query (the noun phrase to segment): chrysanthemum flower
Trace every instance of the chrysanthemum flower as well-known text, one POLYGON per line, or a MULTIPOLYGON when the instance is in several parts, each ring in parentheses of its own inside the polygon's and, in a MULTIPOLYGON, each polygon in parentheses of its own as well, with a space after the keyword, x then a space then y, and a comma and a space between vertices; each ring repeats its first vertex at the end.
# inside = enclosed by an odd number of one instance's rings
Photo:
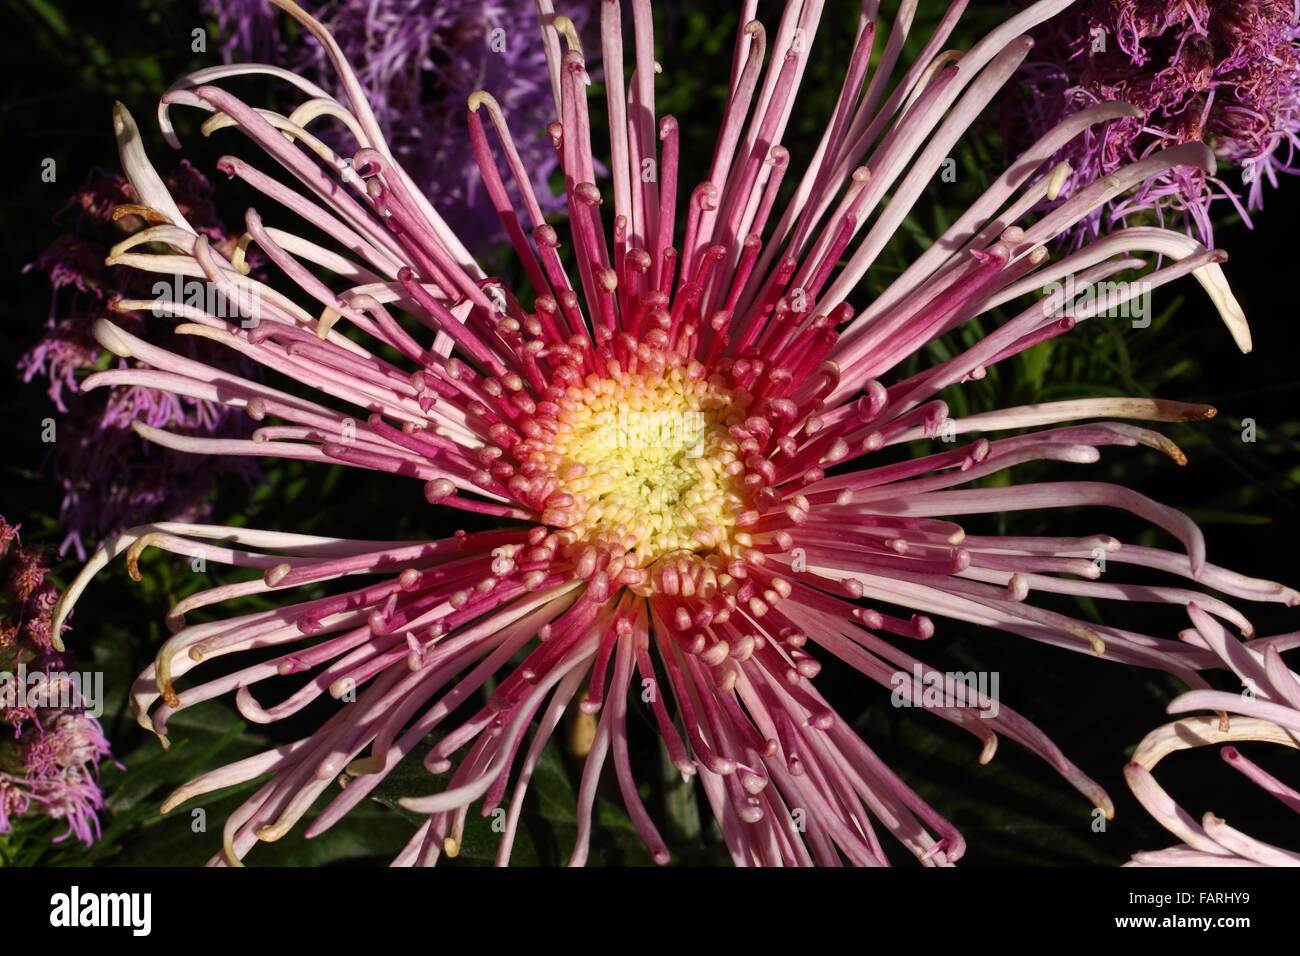
MULTIPOLYGON (((1121 100, 1135 105, 1141 113, 1073 139, 1056 157, 1073 165, 1083 185, 1171 144, 1208 142, 1218 159, 1236 165, 1247 201, 1242 202, 1236 185, 1201 168, 1170 169, 1087 217, 1076 230, 1091 237, 1148 212, 1213 244, 1211 207, 1220 200, 1232 203, 1249 224, 1249 210, 1261 208, 1265 185, 1278 186, 1278 173, 1296 174, 1296 150, 1300 142, 1300 13, 1290 0, 1188 0, 1179 3, 1142 0, 1089 0, 1035 34, 1041 43, 1021 72, 1031 91, 1006 115, 1034 135, 1056 126, 1066 114, 1102 102, 1121 100)), ((1075 184, 1066 183, 1062 193, 1069 196, 1075 184)))
POLYGON ((1202 420, 1214 412, 1198 405, 1115 396, 977 413, 954 421, 938 394, 1096 314, 1100 302, 1037 300, 962 354, 905 378, 893 372, 930 340, 1030 290, 1073 277, 1077 286, 1135 267, 1138 253, 1161 252, 1166 263, 1127 295, 1191 274, 1210 292, 1243 350, 1250 334, 1218 264, 1223 254, 1160 228, 1125 230, 1053 262, 1044 245, 1119 192, 1175 166, 1213 167, 1201 144, 1154 154, 1077 194, 1036 222, 1022 219, 1061 180, 1048 158, 1073 135, 1133 111, 1105 103, 1073 116, 1031 148, 869 307, 846 301, 971 122, 998 93, 1029 50, 1033 26, 1069 4, 1045 0, 1004 23, 958 59, 942 52, 963 4, 955 2, 912 65, 895 72, 910 24, 909 6, 871 69, 875 3, 864 4, 843 86, 811 163, 786 203, 780 185, 791 176, 789 152, 781 145, 813 49, 822 5, 791 2, 769 28, 747 3, 736 42, 725 112, 707 172, 689 189, 677 123, 656 111, 650 0, 631 0, 631 37, 618 0, 600 6, 609 128, 596 129, 587 108, 587 62, 569 21, 540 3, 557 120, 549 129, 566 178, 567 235, 542 216, 503 112, 486 91, 470 97, 467 134, 528 282, 510 288, 484 273, 391 155, 351 68, 321 26, 288 0, 278 0, 323 46, 347 93, 346 105, 312 83, 265 66, 204 69, 173 86, 159 110, 164 133, 175 144, 169 110, 179 104, 211 113, 204 128, 236 127, 302 184, 292 190, 256 165, 233 155, 219 167, 264 195, 268 208, 248 212, 242 252, 227 259, 188 226, 147 162, 135 124, 120 106, 116 125, 127 175, 149 205, 167 219, 115 249, 115 261, 206 279, 247 305, 240 320, 226 320, 186 305, 172 305, 181 335, 198 335, 232 348, 280 375, 284 389, 216 372, 101 321, 97 337, 136 366, 87 378, 84 387, 145 384, 242 408, 263 425, 249 442, 178 436, 140 424, 147 439, 199 454, 276 455, 398 474, 422 482, 431 522, 457 508, 491 529, 425 541, 353 540, 185 523, 146 525, 107 544, 71 586, 64 614, 98 568, 123 553, 133 574, 147 546, 262 572, 182 599, 167 617, 174 632, 132 690, 143 725, 164 736, 176 711, 229 693, 246 719, 266 724, 295 714, 329 694, 344 703, 310 735, 196 778, 166 800, 167 809, 224 786, 265 781, 227 822, 216 863, 240 861, 257 842, 278 839, 333 791, 305 832, 319 835, 367 797, 414 750, 431 773, 451 775, 403 804, 427 818, 396 862, 429 864, 458 848, 470 807, 505 813, 499 861, 508 860, 526 791, 547 740, 567 710, 598 718, 578 792, 576 863, 586 860, 597 785, 609 761, 632 819, 656 861, 669 853, 640 797, 629 757, 628 710, 647 705, 672 762, 684 776, 694 774, 736 864, 884 864, 888 835, 928 865, 957 860, 962 836, 898 778, 820 695, 814 680, 823 654, 973 733, 991 758, 1001 733, 1035 752, 1108 814, 1110 799, 1025 718, 979 695, 966 705, 929 700, 922 685, 934 674, 888 636, 917 642, 934 634, 932 614, 1179 675, 1194 688, 1207 650, 1038 607, 1035 593, 1183 605, 1194 599, 1209 612, 1251 634, 1250 622, 1233 605, 1176 583, 1180 577, 1241 599, 1295 603, 1297 592, 1208 564, 1201 532, 1186 517, 1131 490, 1090 480, 982 487, 977 480, 1033 460, 1081 464, 1097 461, 1099 446, 1142 444, 1183 460, 1164 436, 1124 420, 1202 420), (1009 537, 966 533, 961 516, 1082 505, 1118 507, 1167 530, 1183 552, 1122 545, 1114 537, 1009 537), (217 83, 243 72, 273 72, 308 98, 289 113, 254 108, 217 83), (188 625, 184 616, 258 594, 282 599, 278 608, 188 625), (1146 585, 1099 580, 1101 567, 1129 564, 1168 573, 1174 583, 1146 585), (244 245, 258 246, 289 282, 260 284, 241 273, 244 245), (341 121, 357 139, 352 156, 324 146, 308 126, 320 118, 341 121), (191 682, 207 660, 253 651, 246 665, 191 682), (258 690, 275 676, 301 675, 301 689, 276 701, 258 690), (608 139, 612 189, 595 182, 596 135, 608 139), (290 231, 295 215, 337 242, 337 250, 290 231), (905 443, 937 438, 932 451, 907 457, 905 443), (334 583, 339 591, 293 599, 298 589, 334 583), (1011 437, 982 437, 1033 426, 1057 426, 1011 437))
POLYGON ((1177 751, 1224 744, 1219 752, 1226 763, 1288 808, 1300 815, 1300 792, 1240 753, 1233 743, 1247 741, 1272 743, 1300 751, 1300 677, 1283 662, 1281 652, 1300 646, 1300 632, 1239 642, 1209 615, 1194 604, 1188 608, 1195 628, 1183 633, 1185 641, 1210 651, 1243 682, 1242 692, 1194 689, 1173 700, 1166 709, 1172 714, 1209 710, 1215 715, 1181 718, 1152 732, 1141 741, 1124 772, 1129 785, 1148 812, 1183 843, 1163 850, 1136 853, 1130 866, 1300 866, 1300 849, 1285 849, 1267 843, 1238 830, 1209 810, 1199 823, 1158 784, 1152 772, 1161 759, 1177 751))

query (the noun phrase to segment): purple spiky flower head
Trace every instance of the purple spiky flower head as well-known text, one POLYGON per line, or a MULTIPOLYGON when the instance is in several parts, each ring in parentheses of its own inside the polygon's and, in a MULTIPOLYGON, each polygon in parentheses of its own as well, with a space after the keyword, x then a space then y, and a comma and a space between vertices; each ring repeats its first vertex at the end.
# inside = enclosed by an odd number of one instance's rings
POLYGON ((132 364, 91 376, 86 389, 145 385, 240 408, 260 425, 250 441, 178 435, 140 423, 143 437, 197 455, 280 456, 388 473, 432 523, 458 511, 474 529, 416 541, 354 540, 242 527, 157 522, 121 535, 98 552, 61 600, 64 615, 106 562, 123 555, 133 576, 149 546, 249 570, 248 579, 196 592, 170 609, 171 636, 131 690, 138 720, 164 737, 175 712, 226 694, 250 721, 273 724, 329 697, 338 703, 317 730, 185 784, 164 807, 237 783, 262 782, 226 823, 216 864, 238 863, 260 842, 278 840, 321 802, 306 835, 324 833, 420 749, 431 792, 401 801, 424 821, 396 862, 425 865, 458 853, 468 813, 502 811, 501 863, 508 861, 529 784, 548 739, 567 712, 589 722, 572 863, 586 861, 598 788, 607 767, 656 862, 669 852, 639 792, 628 736, 640 706, 675 767, 699 785, 736 864, 887 864, 891 838, 925 865, 949 865, 963 856, 962 835, 896 775, 821 694, 814 679, 827 656, 977 737, 987 762, 1004 736, 1034 751, 1106 814, 1111 800, 1032 723, 977 688, 933 697, 930 669, 910 652, 951 618, 1118 661, 1167 669, 1198 689, 1212 652, 1127 628, 1124 602, 1200 607, 1246 634, 1254 632, 1238 601, 1298 602, 1295 590, 1211 565, 1200 530, 1185 516, 1123 486, 1087 480, 982 484, 979 480, 1034 461, 1085 467, 1107 446, 1147 447, 1186 461, 1172 441, 1134 421, 1194 421, 1214 414, 1208 406, 1115 395, 951 416, 942 393, 1098 314, 1101 302, 1075 293, 1160 255, 1164 263, 1121 293, 1125 300, 1190 275, 1210 293, 1240 348, 1250 350, 1249 328, 1222 274, 1223 253, 1163 228, 1126 228, 1055 260, 1047 246, 1119 193, 1174 168, 1214 169, 1207 147, 1184 143, 1125 166, 1040 217, 1031 213, 1061 182, 1052 157, 1076 135, 1131 115, 1132 105, 1097 103, 1045 134, 868 306, 853 305, 854 292, 968 128, 999 95, 1032 47, 1026 33, 1070 4, 1045 0, 1010 18, 955 60, 943 51, 965 3, 954 2, 909 64, 900 63, 912 21, 906 10, 891 26, 865 1, 841 84, 809 166, 795 170, 784 140, 819 33, 821 2, 792 0, 764 22, 744 3, 722 112, 707 142, 684 150, 676 119, 658 113, 652 3, 600 3, 606 124, 588 109, 589 56, 571 20, 542 0, 538 28, 554 102, 547 137, 563 172, 568 225, 547 222, 508 114, 488 90, 474 92, 454 136, 465 135, 524 277, 508 283, 487 273, 390 149, 350 62, 325 28, 289 0, 274 0, 323 48, 342 98, 297 75, 258 65, 207 69, 182 79, 163 96, 160 124, 174 146, 173 107, 201 110, 205 131, 236 130, 265 155, 222 157, 219 168, 261 194, 236 253, 227 257, 187 223, 148 160, 131 114, 119 106, 115 125, 128 178, 161 220, 117 256, 143 272, 186 270, 244 304, 238 322, 173 302, 177 334, 216 342, 264 366, 280 385, 220 373, 102 320, 96 341, 132 364), (1082 506, 1118 508, 1162 528, 1181 548, 1135 547, 1106 534, 1007 537, 982 531, 980 515, 1082 506), (1012 301, 1014 316, 945 361, 903 375, 899 366, 941 335, 1012 301), (296 91, 288 109, 256 109, 225 87, 242 73, 278 75, 296 91), (1053 594, 1091 599, 1109 607, 1104 624, 1045 607, 1053 594), (312 133, 321 118, 339 119, 355 138, 343 155, 312 133), (246 248, 260 248, 277 272, 264 280, 244 273, 246 248), (219 604, 252 594, 274 607, 215 614, 219 604), (1128 565, 1164 576, 1160 584, 1123 581, 1128 565), (267 697, 283 676, 302 682, 284 698, 267 697), (1072 292, 1021 300, 1052 285, 1072 292))
POLYGON ((1072 140, 1057 156, 1075 169, 1075 179, 1065 184, 1062 195, 1155 151, 1178 143, 1208 143, 1218 159, 1236 168, 1220 177, 1201 169, 1170 170, 1090 215, 1079 225, 1080 234, 1095 235, 1148 213, 1213 244, 1212 207, 1230 202, 1249 224, 1249 211, 1262 207, 1265 183, 1277 187, 1279 173, 1300 173, 1296 157, 1300 131, 1300 13, 1292 0, 1089 0, 1037 31, 1038 46, 1021 70, 1030 90, 1007 115, 1009 132, 1022 125, 1033 136, 1057 125, 1064 116, 1103 101, 1121 100, 1135 105, 1141 113, 1072 140))
POLYGON ((1188 607, 1194 627, 1181 635, 1186 642, 1215 654, 1220 666, 1233 672, 1243 684, 1239 692, 1196 688, 1175 698, 1167 707, 1170 714, 1212 710, 1213 715, 1184 717, 1151 732, 1140 742, 1124 772, 1133 794, 1160 824, 1183 842, 1170 848, 1134 854, 1131 866, 1300 866, 1300 839, 1289 849, 1268 844, 1230 825, 1212 811, 1205 811, 1199 823, 1160 786, 1152 772, 1161 760, 1178 751, 1221 745, 1221 759, 1252 783, 1296 813, 1300 825, 1300 792, 1243 755, 1234 744, 1239 742, 1268 743, 1300 751, 1300 676, 1283 662, 1282 653, 1300 646, 1300 632, 1240 641, 1194 603, 1188 607))

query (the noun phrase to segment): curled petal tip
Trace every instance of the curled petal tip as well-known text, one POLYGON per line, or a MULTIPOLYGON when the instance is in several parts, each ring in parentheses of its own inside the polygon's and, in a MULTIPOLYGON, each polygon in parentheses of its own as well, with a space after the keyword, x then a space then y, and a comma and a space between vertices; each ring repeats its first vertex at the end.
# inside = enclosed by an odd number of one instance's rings
POLYGON ((1251 353, 1253 346, 1251 333, 1244 311, 1234 295, 1220 266, 1215 263, 1194 270, 1193 274, 1210 297, 1238 347, 1243 354, 1251 353))
POLYGON ((490 107, 495 106, 497 102, 490 92, 483 90, 476 90, 469 95, 467 102, 468 108, 471 112, 477 112, 482 107, 486 105, 490 107))
POLYGON ((133 354, 128 341, 121 329, 109 320, 105 319, 98 319, 92 327, 92 334, 98 343, 110 352, 121 358, 131 358, 133 354))

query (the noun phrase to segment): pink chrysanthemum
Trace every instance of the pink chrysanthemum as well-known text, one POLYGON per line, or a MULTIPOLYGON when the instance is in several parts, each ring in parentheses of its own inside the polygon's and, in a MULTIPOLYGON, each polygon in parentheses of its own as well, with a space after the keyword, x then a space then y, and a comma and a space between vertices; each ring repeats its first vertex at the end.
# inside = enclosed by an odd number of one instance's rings
POLYGON ((1074 115, 1032 147, 877 300, 859 311, 846 301, 969 125, 997 95, 1030 49, 1024 33, 1069 4, 1046 0, 1011 18, 958 59, 941 52, 964 5, 955 2, 910 67, 895 73, 911 18, 894 23, 873 72, 876 3, 865 2, 834 114, 790 201, 778 202, 790 155, 781 144, 815 40, 822 4, 792 1, 769 32, 745 3, 712 163, 697 187, 682 190, 677 122, 656 115, 651 2, 632 0, 627 47, 618 0, 600 5, 604 75, 632 80, 607 84, 608 129, 596 130, 588 115, 586 63, 570 21, 538 3, 558 119, 549 130, 566 179, 568 236, 544 221, 501 109, 485 91, 470 97, 467 134, 528 283, 516 289, 484 274, 390 153, 352 71, 327 32, 289 0, 278 0, 325 48, 348 102, 281 72, 308 100, 289 113, 254 108, 215 82, 268 67, 216 67, 185 78, 162 97, 161 127, 175 144, 168 108, 182 104, 210 112, 204 130, 235 126, 301 183, 296 191, 233 155, 219 167, 339 243, 330 249, 248 211, 246 242, 228 259, 188 227, 148 163, 129 113, 114 114, 125 168, 143 200, 168 219, 119 245, 113 261, 206 279, 245 307, 235 320, 172 302, 178 333, 218 341, 284 377, 286 390, 224 374, 100 322, 98 341, 137 365, 90 376, 84 388, 143 384, 241 407, 263 425, 249 442, 177 436, 140 424, 139 433, 168 447, 203 454, 276 455, 392 473, 422 481, 428 503, 495 521, 496 528, 430 541, 363 541, 170 522, 139 528, 107 544, 68 590, 64 614, 100 566, 124 553, 133 574, 147 546, 262 572, 182 599, 167 617, 175 632, 132 690, 136 714, 161 736, 176 711, 228 693, 251 721, 277 722, 328 695, 344 701, 314 733, 195 779, 167 799, 166 808, 220 787, 265 778, 225 826, 218 863, 240 861, 258 841, 279 839, 332 789, 306 834, 321 834, 372 792, 400 761, 428 742, 424 766, 451 779, 402 804, 427 818, 396 862, 425 864, 457 852, 469 808, 506 810, 499 860, 508 861, 526 790, 545 743, 568 709, 597 719, 579 790, 574 863, 586 860, 598 780, 609 759, 635 826, 659 863, 669 854, 638 794, 628 749, 629 700, 644 699, 674 766, 698 779, 736 864, 886 864, 885 834, 930 866, 961 857, 962 836, 888 768, 816 690, 817 654, 830 655, 977 736, 990 760, 1000 733, 1031 748, 1108 814, 1110 799, 1026 719, 974 692, 966 705, 932 701, 922 686, 934 672, 886 637, 929 639, 938 614, 1120 661, 1167 669, 1197 688, 1210 651, 1037 607, 1034 593, 1203 607, 1249 635, 1252 626, 1234 606, 1194 589, 1099 580, 1102 566, 1140 565, 1247 600, 1297 602, 1297 592, 1207 564, 1201 532, 1184 516, 1126 488, 1084 480, 981 488, 978 479, 1030 461, 1095 462, 1100 445, 1150 446, 1182 459, 1168 438, 1119 419, 1197 420, 1209 407, 1120 396, 1005 409, 953 420, 938 393, 1097 314, 1098 299, 1037 300, 962 354, 905 378, 891 372, 928 342, 988 310, 1057 281, 1078 289, 1142 263, 1133 253, 1160 252, 1167 262, 1126 296, 1193 274, 1211 294, 1243 350, 1250 337, 1219 266, 1225 255, 1163 229, 1126 229, 1054 263, 1044 245, 1121 191, 1175 166, 1213 167, 1206 147, 1184 144, 1117 171, 1033 223, 1021 219, 1061 181, 1048 159, 1074 135, 1133 111, 1104 103, 1074 115), (1082 504, 1122 508, 1170 532, 1186 553, 1125 545, 1111 537, 1009 537, 968 534, 955 517, 1082 504), (184 615, 247 595, 282 596, 281 607, 190 625, 184 615), (301 301, 243 274, 245 245, 259 246, 301 301), (353 156, 337 156, 306 128, 316 119, 340 120, 357 139, 353 156), (209 659, 255 650, 253 663, 180 687, 209 659), (257 699, 264 680, 302 674, 302 687, 282 700, 257 699), (612 191, 595 184, 595 134, 608 135, 612 191), (998 440, 970 436, 1089 420, 998 440), (292 601, 296 589, 333 583, 339 592, 292 601), (932 453, 900 457, 904 443, 938 439, 932 453), (523 211, 495 170, 504 155, 523 211), (491 680, 493 688, 476 714, 458 719, 491 680))
POLYGON ((1283 663, 1281 652, 1300 646, 1300 632, 1240 642, 1228 633, 1208 614, 1194 604, 1189 608, 1194 627, 1182 635, 1191 644, 1210 651, 1242 681, 1244 690, 1236 692, 1196 689, 1179 696, 1167 706, 1170 714, 1204 710, 1215 711, 1216 715, 1181 718, 1152 732, 1140 742, 1124 772, 1129 785, 1148 812, 1183 843, 1163 850, 1136 853, 1130 866, 1300 866, 1300 850, 1275 847, 1235 828, 1207 810, 1200 824, 1163 790, 1151 772, 1164 757, 1181 750, 1224 744, 1220 752, 1225 762, 1289 809, 1300 815, 1300 792, 1240 753, 1232 743, 1247 741, 1272 743, 1300 751, 1300 677, 1283 663))

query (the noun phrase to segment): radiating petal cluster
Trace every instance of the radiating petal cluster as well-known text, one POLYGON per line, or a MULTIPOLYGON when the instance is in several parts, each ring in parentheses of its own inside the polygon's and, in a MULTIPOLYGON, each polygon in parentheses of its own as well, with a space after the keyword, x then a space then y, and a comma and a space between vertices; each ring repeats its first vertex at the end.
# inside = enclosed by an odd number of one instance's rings
POLYGON ((221 372, 101 321, 98 342, 132 364, 89 377, 83 388, 143 384, 244 409, 260 426, 249 441, 177 435, 141 424, 139 434, 170 448, 207 455, 274 455, 407 476, 424 487, 394 507, 460 509, 473 529, 430 541, 353 540, 221 526, 158 522, 109 541, 67 591, 64 614, 101 566, 123 554, 133 575, 150 546, 256 573, 181 599, 167 617, 173 633, 131 692, 138 719, 162 736, 176 711, 227 694, 250 721, 278 722, 329 696, 340 704, 313 733, 192 780, 165 805, 252 779, 262 784, 226 822, 217 863, 232 863, 309 817, 308 837, 326 831, 414 753, 432 774, 429 795, 401 801, 425 820, 396 862, 425 865, 458 852, 468 812, 506 811, 498 861, 507 862, 541 751, 567 711, 596 720, 578 792, 575 864, 588 856, 598 784, 607 765, 654 860, 669 852, 638 792, 629 746, 634 707, 645 707, 675 768, 698 782, 736 864, 888 864, 895 843, 929 866, 960 859, 962 836, 888 767, 816 689, 821 659, 834 658, 975 735, 989 761, 1001 734, 1030 748, 1108 815, 1111 800, 1032 723, 971 687, 971 699, 932 701, 924 688, 937 674, 906 648, 935 634, 937 615, 1120 661, 1167 669, 1198 689, 1212 651, 1039 607, 1038 594, 1199 607, 1250 636, 1252 624, 1228 599, 1297 603, 1296 591, 1209 564, 1201 532, 1184 515, 1121 486, 1086 480, 991 485, 980 480, 1031 461, 1088 465, 1105 445, 1144 446, 1184 460, 1169 439, 1133 421, 1193 421, 1213 415, 1211 407, 1116 395, 952 416, 941 393, 1105 310, 1088 285, 1164 257, 1124 298, 1191 274, 1208 291, 1243 351, 1250 333, 1220 269, 1224 254, 1161 228, 1125 229, 1054 261, 1045 245, 1122 191, 1174 167, 1213 168, 1210 150, 1195 143, 1159 152, 1086 187, 1045 217, 1026 216, 1062 179, 1050 159, 1071 137, 1134 112, 1130 105, 1097 104, 1044 135, 878 297, 860 308, 848 300, 961 138, 1029 53, 1028 31, 1069 4, 1046 0, 1014 16, 958 58, 942 53, 964 4, 955 2, 908 66, 900 62, 912 17, 878 24, 875 2, 864 3, 839 94, 808 168, 792 170, 785 138, 824 9, 818 0, 790 2, 768 23, 746 2, 710 164, 692 175, 674 117, 657 115, 652 4, 602 0, 600 54, 607 83, 603 125, 588 110, 588 63, 572 21, 540 2, 540 33, 556 98, 548 135, 564 175, 568 227, 547 223, 505 112, 486 90, 469 98, 465 132, 517 258, 518 278, 488 276, 391 153, 352 69, 326 30, 288 0, 278 0, 322 46, 345 97, 270 66, 218 67, 186 77, 163 96, 160 124, 173 145, 172 107, 205 112, 204 133, 233 127, 265 153, 261 160, 224 156, 218 166, 260 196, 230 257, 189 227, 144 155, 138 130, 123 107, 115 114, 123 164, 141 199, 165 218, 118 247, 117 259, 146 271, 205 279, 243 309, 235 321, 171 301, 177 334, 217 341, 268 370, 266 383, 221 372), (1119 508, 1167 531, 1181 550, 1132 546, 1107 535, 1035 537, 984 534, 980 515, 1082 506, 1119 508), (898 367, 948 330, 1049 286, 1075 291, 1030 300, 965 352, 905 376, 898 367), (244 72, 279 76, 302 98, 287 111, 251 106, 230 89, 244 72), (355 148, 341 155, 313 132, 326 118, 351 130, 355 148), (245 274, 245 252, 256 246, 280 274, 273 284, 245 274), (256 594, 276 607, 211 618, 222 602, 256 594), (1164 573, 1167 584, 1132 584, 1111 577, 1126 565, 1164 573), (608 151, 609 183, 598 184, 596 150, 608 151), (301 682, 286 696, 266 688, 286 676, 301 682))
MULTIPOLYGON (((116 311, 117 299, 145 296, 154 278, 137 270, 116 268, 110 252, 117 242, 146 224, 148 214, 124 176, 95 172, 70 200, 65 211, 76 215, 69 227, 30 267, 48 273, 52 296, 51 311, 42 338, 19 359, 18 370, 24 381, 45 380, 45 391, 60 415, 43 420, 43 439, 52 446, 47 468, 64 490, 59 515, 65 534, 59 552, 74 551, 81 559, 107 535, 160 516, 184 521, 206 518, 217 470, 202 460, 171 455, 143 444, 131 430, 133 421, 187 433, 247 435, 251 430, 238 410, 141 386, 88 396, 78 391, 78 378, 115 360, 96 343, 91 330, 97 319, 109 315, 142 335, 168 324, 140 311, 116 311)), ((233 248, 234 241, 215 214, 208 179, 184 160, 164 180, 179 209, 185 210, 195 229, 220 248, 233 248)), ((218 363, 231 358, 196 341, 186 352, 218 363)), ((227 466, 249 481, 258 473, 248 462, 234 460, 227 466)), ((237 359, 231 365, 250 373, 251 368, 237 359)), ((193 287, 180 293, 206 299, 193 287)))
POLYGON ((1274 846, 1237 829, 1209 810, 1198 821, 1161 787, 1152 773, 1160 760, 1177 751, 1223 744, 1219 754, 1230 767, 1300 816, 1300 792, 1240 753, 1234 742, 1267 742, 1300 751, 1300 676, 1286 665, 1280 653, 1300 646, 1300 632, 1240 642, 1204 611, 1194 604, 1188 608, 1195 628, 1184 632, 1183 640, 1214 653, 1242 682, 1242 692, 1197 689, 1178 696, 1167 707, 1169 714, 1214 710, 1214 716, 1184 717, 1153 731, 1142 740, 1124 771, 1128 784, 1149 814, 1183 842, 1167 849, 1135 853, 1130 866, 1300 866, 1300 841, 1293 850, 1274 846))
MULTIPOLYGON (((518 129, 539 130, 553 118, 553 99, 543 48, 536 40, 536 0, 366 0, 362 2, 322 5, 318 17, 349 59, 394 157, 401 162, 417 186, 433 201, 471 251, 487 254, 506 235, 483 188, 468 139, 461 134, 465 98, 480 88, 492 89, 518 129)), ((227 61, 277 63, 337 94, 335 70, 320 44, 286 42, 281 13, 264 0, 207 0, 204 6, 216 16, 227 61)), ((565 197, 554 193, 548 183, 559 162, 546 137, 530 136, 518 140, 520 155, 541 208, 547 215, 563 211, 565 197)), ((591 3, 578 3, 568 12, 581 36, 588 34, 591 3)), ((325 127, 319 132, 324 141, 337 148, 348 141, 347 132, 325 127)))

